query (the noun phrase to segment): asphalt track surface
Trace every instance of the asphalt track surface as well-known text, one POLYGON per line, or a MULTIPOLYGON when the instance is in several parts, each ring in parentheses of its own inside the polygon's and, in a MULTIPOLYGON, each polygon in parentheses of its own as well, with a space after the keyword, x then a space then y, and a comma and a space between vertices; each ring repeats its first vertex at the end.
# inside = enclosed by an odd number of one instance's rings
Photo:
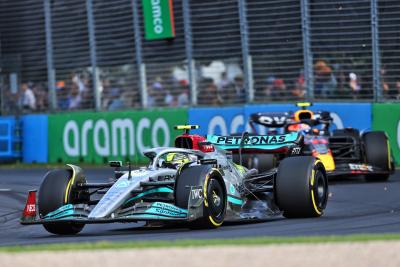
MULTIPOLYGON (((28 190, 38 188, 47 169, 0 169, 0 246, 48 243, 111 241, 158 240, 234 238, 269 236, 299 236, 386 233, 400 233, 400 171, 393 175, 388 182, 378 183, 365 183, 362 177, 355 177, 332 181, 329 188, 330 196, 325 213, 322 217, 311 219, 286 219, 282 217, 254 223, 229 223, 217 229, 209 230, 190 230, 184 227, 144 227, 143 223, 122 223, 91 225, 87 225, 81 233, 75 236, 57 236, 47 233, 41 225, 23 226, 19 224, 19 219, 26 200, 28 190)), ((105 181, 113 175, 112 169, 91 169, 85 171, 89 182, 98 182, 105 181)))

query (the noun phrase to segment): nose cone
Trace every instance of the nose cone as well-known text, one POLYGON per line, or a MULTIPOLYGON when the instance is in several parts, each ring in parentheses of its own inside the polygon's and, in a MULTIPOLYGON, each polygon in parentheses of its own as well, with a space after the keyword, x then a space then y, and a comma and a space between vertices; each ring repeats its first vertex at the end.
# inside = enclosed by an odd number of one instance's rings
POLYGON ((88 217, 91 219, 95 219, 106 218, 111 215, 114 211, 121 207, 123 204, 131 195, 132 190, 138 187, 142 181, 148 180, 148 171, 132 171, 132 177, 128 180, 128 174, 126 174, 119 179, 107 192, 100 200, 99 202, 90 213, 88 217))

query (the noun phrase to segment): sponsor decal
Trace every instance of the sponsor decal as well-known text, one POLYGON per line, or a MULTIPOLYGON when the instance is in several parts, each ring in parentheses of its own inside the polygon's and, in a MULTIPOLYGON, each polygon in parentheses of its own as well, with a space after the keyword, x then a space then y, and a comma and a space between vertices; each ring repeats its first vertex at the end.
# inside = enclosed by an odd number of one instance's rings
POLYGON ((234 194, 236 191, 235 187, 232 183, 229 188, 231 194, 234 194))
POLYGON ((292 155, 296 155, 300 154, 301 148, 299 147, 294 147, 291 152, 292 155))
POLYGON ((192 199, 202 199, 203 197, 203 189, 201 188, 192 188, 191 191, 192 199))
POLYGON ((144 18, 145 32, 145 39, 150 40, 168 38, 175 37, 174 17, 173 12, 172 0, 142 0, 143 14, 144 18))
POLYGON ((365 171, 373 172, 373 167, 365 164, 349 164, 349 166, 350 170, 365 171))
POLYGON ((186 214, 186 211, 181 209, 177 207, 166 203, 157 202, 152 205, 152 209, 150 209, 145 212, 153 213, 152 212, 153 207, 156 213, 165 215, 170 216, 181 216, 184 214, 186 214))
POLYGON ((125 160, 129 158, 129 161, 137 163, 146 161, 143 152, 147 149, 155 147, 170 146, 175 136, 175 132, 172 127, 177 124, 187 123, 187 113, 185 109, 174 109, 167 112, 149 111, 106 112, 102 113, 86 112, 70 114, 58 114, 49 116, 49 126, 48 130, 49 142, 49 162, 75 162, 80 161, 94 163, 102 163, 109 160, 125 160))
POLYGON ((209 134, 215 134, 219 132, 223 135, 228 135, 226 134, 241 132, 245 124, 244 121, 244 116, 242 115, 238 115, 234 117, 233 117, 231 121, 226 121, 228 120, 221 116, 216 116, 212 117, 208 123, 207 132, 209 134), (229 124, 230 122, 230 125, 226 125, 229 124))
POLYGON ((32 213, 36 212, 36 205, 34 204, 28 204, 26 208, 27 213, 28 212, 32 212, 32 213))
POLYGON ((136 135, 136 144, 140 153, 151 147, 143 144, 143 131, 148 128, 151 132, 152 140, 152 147, 168 146, 170 142, 170 131, 167 122, 162 118, 158 118, 151 126, 148 118, 143 118, 138 122, 135 133, 135 126, 132 120, 127 118, 123 119, 118 118, 113 120, 109 124, 105 119, 100 119, 95 121, 90 119, 83 122, 81 128, 75 120, 71 120, 66 123, 63 132, 63 146, 67 156, 73 157, 78 156, 88 156, 88 146, 89 140, 93 140, 93 144, 96 154, 102 156, 135 155, 135 142, 134 138, 136 135), (163 142, 159 144, 156 136, 160 130, 163 134, 164 138, 163 142))
POLYGON ((126 181, 122 181, 118 183, 114 186, 117 188, 125 188, 129 186, 129 183, 126 181))
POLYGON ((259 122, 266 125, 283 125, 287 119, 286 116, 271 116, 263 115, 258 118, 258 120, 259 122))
MULTIPOLYGON (((271 136, 255 136, 245 137, 243 141, 244 146, 245 145, 265 145, 272 144, 283 143, 287 140, 285 135, 273 135, 271 136)), ((242 142, 242 137, 240 136, 218 136, 216 142, 216 144, 232 145, 240 145, 242 142)))

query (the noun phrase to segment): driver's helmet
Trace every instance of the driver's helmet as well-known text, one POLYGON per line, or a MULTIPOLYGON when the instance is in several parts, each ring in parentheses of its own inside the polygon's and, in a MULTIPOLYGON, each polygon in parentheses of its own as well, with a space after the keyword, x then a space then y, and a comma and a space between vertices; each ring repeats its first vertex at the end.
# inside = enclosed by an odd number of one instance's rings
POLYGON ((312 111, 308 110, 299 110, 294 113, 294 121, 300 121, 304 119, 312 119, 314 115, 314 113, 312 111))
MULTIPOLYGON (((312 119, 314 115, 314 114, 312 111, 308 110, 299 110, 294 113, 293 121, 299 122, 302 120, 308 119, 312 119)), ((298 124, 289 125, 288 127, 288 131, 296 131, 294 132, 301 131, 308 131, 312 128, 307 124, 303 123, 300 123, 298 124)))
POLYGON ((182 153, 172 152, 170 153, 168 153, 165 158, 165 163, 169 164, 169 165, 173 166, 178 169, 179 167, 185 163, 197 160, 191 157, 196 157, 193 155, 186 154, 182 153))

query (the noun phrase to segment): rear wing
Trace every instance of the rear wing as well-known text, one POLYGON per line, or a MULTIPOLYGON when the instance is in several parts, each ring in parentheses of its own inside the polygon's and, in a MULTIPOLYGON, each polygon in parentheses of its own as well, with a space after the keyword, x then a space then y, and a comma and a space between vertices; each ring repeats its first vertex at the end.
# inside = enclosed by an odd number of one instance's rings
POLYGON ((282 148, 287 148, 295 146, 301 145, 303 139, 302 135, 296 132, 291 132, 293 133, 278 135, 259 135, 233 136, 229 136, 207 135, 207 141, 217 146, 222 149, 229 150, 234 150, 245 149, 270 151, 278 150, 282 148))
POLYGON ((250 115, 250 122, 253 122, 257 124, 263 125, 267 127, 277 128, 284 127, 286 126, 288 121, 290 121, 293 116, 293 114, 289 112, 267 112, 263 113, 255 113, 250 115))

